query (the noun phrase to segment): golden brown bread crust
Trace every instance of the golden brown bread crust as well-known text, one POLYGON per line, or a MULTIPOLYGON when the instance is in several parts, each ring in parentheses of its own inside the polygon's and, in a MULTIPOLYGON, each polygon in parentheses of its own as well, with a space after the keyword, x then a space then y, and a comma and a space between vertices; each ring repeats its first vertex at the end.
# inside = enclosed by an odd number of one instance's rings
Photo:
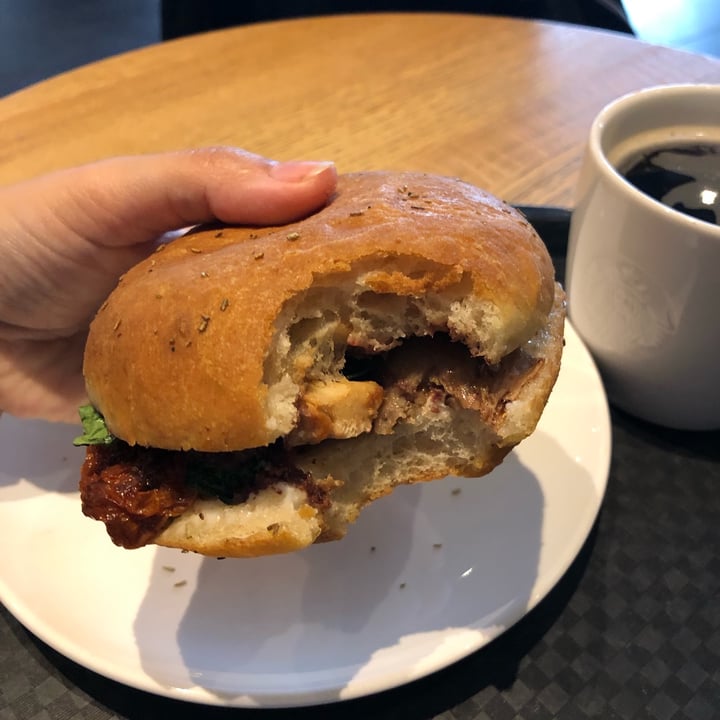
MULTIPOLYGON (((284 391, 291 404, 302 390, 301 357, 286 362, 282 346, 287 340, 293 308, 314 298, 331 299, 338 288, 354 297, 398 295, 424 314, 427 332, 445 331, 493 364, 534 336, 546 322, 555 295, 553 267, 544 246, 524 217, 494 197, 458 180, 414 173, 377 173, 341 175, 336 195, 326 208, 300 222, 277 228, 231 228, 203 230, 178 239, 128 272, 93 321, 86 348, 84 371, 90 400, 104 415, 111 432, 130 443, 166 448, 225 451, 265 445, 286 434, 295 419, 273 420, 276 394, 284 391)), ((336 347, 364 342, 357 327, 345 328, 341 317, 334 332, 343 334, 336 347)))

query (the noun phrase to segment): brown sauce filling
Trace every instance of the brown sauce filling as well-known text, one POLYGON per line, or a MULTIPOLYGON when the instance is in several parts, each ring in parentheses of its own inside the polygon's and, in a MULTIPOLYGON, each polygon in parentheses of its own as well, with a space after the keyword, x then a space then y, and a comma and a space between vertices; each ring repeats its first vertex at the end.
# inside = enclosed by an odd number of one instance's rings
POLYGON ((82 508, 85 515, 105 523, 109 535, 116 544, 126 548, 137 548, 149 543, 177 517, 187 510, 198 497, 215 497, 230 505, 245 502, 251 495, 277 483, 299 485, 305 490, 310 504, 321 507, 329 503, 327 492, 293 464, 282 448, 274 445, 267 448, 227 453, 205 453, 162 450, 128 445, 119 439, 108 445, 88 446, 81 473, 80 488, 82 508))
MULTIPOLYGON (((385 391, 383 404, 374 422, 373 431, 378 434, 390 434, 397 423, 413 416, 419 406, 426 406, 431 409, 443 404, 453 405, 477 412, 484 424, 493 429, 501 422, 506 405, 514 399, 525 384, 541 369, 543 361, 532 357, 520 349, 514 351, 496 365, 490 365, 481 358, 471 356, 466 347, 442 334, 437 334, 432 338, 411 338, 399 348, 388 353, 387 360, 381 367, 374 366, 371 359, 366 373, 378 378, 385 391)), ((355 373, 359 369, 355 360, 355 373)))

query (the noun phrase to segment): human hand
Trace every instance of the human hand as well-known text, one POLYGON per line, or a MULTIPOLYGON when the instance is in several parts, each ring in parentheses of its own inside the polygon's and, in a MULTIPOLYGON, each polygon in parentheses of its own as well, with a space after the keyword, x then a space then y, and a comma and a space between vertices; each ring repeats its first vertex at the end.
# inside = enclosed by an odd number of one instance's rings
POLYGON ((158 241, 166 233, 200 223, 216 220, 226 223, 268 225, 285 223, 310 213, 327 201, 335 188, 336 172, 332 163, 289 162, 281 164, 234 148, 212 148, 181 152, 110 159, 84 166, 60 171, 0 189, 0 409, 18 416, 70 421, 77 419, 77 407, 86 398, 81 370, 83 351, 90 319, 116 284, 119 276, 154 250, 158 241))

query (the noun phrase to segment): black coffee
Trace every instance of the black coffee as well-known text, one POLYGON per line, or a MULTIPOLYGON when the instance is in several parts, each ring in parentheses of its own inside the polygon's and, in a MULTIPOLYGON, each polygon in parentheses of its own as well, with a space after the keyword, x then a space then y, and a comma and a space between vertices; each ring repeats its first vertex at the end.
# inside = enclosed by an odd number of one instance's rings
POLYGON ((720 144, 706 144, 694 143, 658 147, 636 153, 623 162, 618 169, 631 183, 648 195, 668 206, 706 222, 720 224, 720 144))

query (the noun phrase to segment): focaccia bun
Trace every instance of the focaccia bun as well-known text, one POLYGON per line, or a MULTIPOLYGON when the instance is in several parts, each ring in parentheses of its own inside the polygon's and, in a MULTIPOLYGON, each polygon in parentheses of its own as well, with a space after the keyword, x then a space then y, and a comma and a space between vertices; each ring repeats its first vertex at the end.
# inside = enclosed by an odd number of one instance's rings
MULTIPOLYGON (((557 295, 552 264, 545 247, 525 218, 505 203, 460 180, 415 173, 368 172, 340 176, 336 195, 325 208, 301 221, 281 227, 203 229, 169 243, 127 273, 93 320, 86 347, 84 369, 89 399, 104 416, 111 433, 132 445, 213 452, 259 447, 290 435, 292 446, 365 435, 383 402, 383 392, 372 383, 347 381, 342 372, 348 353, 383 353, 401 345, 407 338, 440 335, 468 347, 469 353, 493 366, 544 333, 557 295)), ((547 357, 532 384, 518 391, 528 415, 507 411, 507 400, 501 402, 508 434, 492 442, 506 448, 534 427, 557 371, 562 330, 546 340, 547 357)), ((432 430, 437 433, 474 434, 482 446, 486 431, 461 427, 466 419, 458 417, 456 430, 432 430)), ((417 462, 416 474, 435 474, 435 456, 417 462)), ((319 462, 335 463, 323 442, 319 462)), ((485 467, 465 454, 461 464, 485 467)), ((399 477, 412 468, 398 465, 392 472, 399 477)), ((407 440, 423 448, 422 436, 407 440)))
POLYGON ((421 174, 377 172, 340 176, 336 195, 326 207, 302 221, 284 227, 203 229, 174 241, 127 273, 92 323, 86 349, 84 370, 90 399, 121 443, 88 452, 80 489, 85 512, 106 522, 115 542, 131 548, 149 542, 211 555, 246 557, 294 551, 316 542, 340 539, 363 507, 401 485, 453 475, 482 476, 496 467, 513 447, 534 430, 559 372, 566 302, 545 246, 524 217, 494 197, 458 180, 421 174), (153 484, 152 474, 162 475, 177 462, 187 470, 175 471, 180 486, 153 484), (125 470, 140 476, 138 495, 128 496, 125 470), (139 508, 137 517, 116 510, 128 500, 139 508), (170 497, 162 512, 154 510, 154 493, 170 497), (122 488, 104 487, 102 465, 122 488))

